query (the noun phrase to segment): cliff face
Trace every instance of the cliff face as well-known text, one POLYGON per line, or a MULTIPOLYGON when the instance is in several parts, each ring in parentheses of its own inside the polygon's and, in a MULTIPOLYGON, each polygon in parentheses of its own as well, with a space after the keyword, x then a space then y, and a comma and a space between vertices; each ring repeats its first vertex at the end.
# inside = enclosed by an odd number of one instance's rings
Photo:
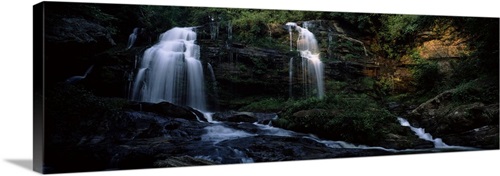
MULTIPOLYGON (((292 31, 292 41, 285 25, 279 27, 269 28, 267 33, 275 39, 273 48, 240 43, 231 39, 226 30, 219 29, 217 35, 209 35, 211 29, 198 28, 199 36, 198 42, 201 47, 201 60, 212 67, 217 84, 217 89, 213 94, 218 94, 220 102, 223 107, 239 106, 243 103, 241 99, 253 99, 265 96, 289 98, 291 89, 295 96, 302 96, 301 91, 304 80, 299 76, 301 59, 299 54, 296 50, 297 46, 297 31, 292 31), (292 84, 290 84, 290 63, 292 67, 292 84), (290 51, 290 42, 293 46, 290 51)), ((357 36, 356 31, 346 31, 338 21, 306 21, 296 23, 304 28, 308 28, 316 37, 320 50, 320 57, 324 65, 324 76, 325 82, 354 80, 366 76, 377 77, 378 67, 369 59, 374 55, 369 53, 363 41, 351 37, 351 33, 357 36)), ((230 31, 234 33, 243 32, 238 30, 230 31)))
MULTIPOLYGON (((263 29, 266 36, 272 39, 267 45, 237 41, 236 34, 246 32, 241 28, 230 28, 229 24, 215 26, 207 24, 197 28, 198 37, 197 41, 201 48, 201 59, 203 63, 209 98, 213 104, 221 103, 222 107, 231 108, 240 106, 248 101, 240 102, 241 98, 251 100, 259 97, 268 96, 288 98, 291 91, 298 93, 305 81, 299 76, 294 76, 292 86, 290 86, 290 63, 297 65, 301 63, 299 53, 295 51, 297 46, 297 32, 293 31, 291 40, 286 26, 273 26, 263 29), (289 50, 292 43, 292 51, 289 50)), ((415 40, 415 52, 405 55, 398 59, 387 59, 372 50, 380 45, 377 39, 340 20, 316 20, 312 21, 298 21, 298 25, 311 31, 316 37, 320 50, 320 57, 324 64, 324 77, 327 91, 332 89, 330 82, 354 82, 367 76, 385 82, 393 92, 403 92, 414 91, 412 67, 418 64, 415 57, 427 60, 434 60, 438 62, 440 72, 448 76, 453 69, 453 63, 458 59, 470 53, 465 44, 465 39, 460 37, 455 29, 446 25, 422 32, 415 40)), ((130 49, 126 50, 126 43, 121 42, 115 43, 106 28, 83 19, 64 19, 59 23, 55 23, 47 35, 47 60, 53 63, 60 62, 69 67, 61 68, 50 67, 51 73, 47 76, 53 82, 62 81, 70 76, 81 74, 91 65, 96 65, 84 83, 102 96, 128 97, 135 70, 144 50, 155 42, 138 42, 130 49), (74 27, 74 21, 79 21, 80 28, 74 27), (64 50, 71 55, 63 54, 57 50, 64 50)), ((141 35, 137 35, 137 41, 149 41, 155 34, 141 35)), ((141 29, 141 31, 153 31, 150 29, 141 29)), ((348 84, 348 88, 356 85, 348 84)), ((125 38, 117 41, 127 41, 125 38)), ((121 33, 130 33, 125 31, 121 33)))

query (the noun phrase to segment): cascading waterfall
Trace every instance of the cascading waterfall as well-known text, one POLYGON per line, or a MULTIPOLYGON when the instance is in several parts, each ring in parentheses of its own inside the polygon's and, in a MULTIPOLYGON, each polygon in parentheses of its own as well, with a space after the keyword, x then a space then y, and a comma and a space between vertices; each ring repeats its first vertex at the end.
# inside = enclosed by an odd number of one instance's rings
MULTIPOLYGON (((309 92, 314 90, 318 98, 323 98, 324 96, 323 68, 323 64, 320 59, 320 54, 319 50, 318 43, 313 33, 310 32, 307 28, 303 28, 292 22, 286 23, 286 24, 290 29, 295 28, 299 33, 297 41, 297 49, 300 53, 302 60, 302 77, 304 84, 304 95, 308 96, 309 92), (314 87, 309 85, 311 84, 315 85, 314 87)), ((293 73, 289 75, 293 78, 293 73)), ((307 26, 306 21, 303 25, 307 26)), ((292 78, 289 79, 292 80, 292 78)))
POLYGON ((145 51, 134 82, 132 100, 157 103, 157 102, 166 101, 182 105, 187 105, 202 111, 206 109, 206 103, 203 72, 203 68, 199 59, 200 55, 200 47, 194 43, 197 36, 193 28, 189 27, 183 28, 176 27, 160 35, 159 42, 145 51))
POLYGON ((292 42, 293 38, 292 40, 293 37, 292 30, 293 32, 292 27, 294 28, 298 25, 297 24, 293 22, 289 22, 287 23, 286 24, 289 34, 290 40, 290 51, 293 51, 292 42))
POLYGON ((217 80, 216 80, 212 65, 209 63, 207 63, 207 67, 209 71, 210 74, 212 90, 211 90, 213 94, 214 98, 216 102, 215 103, 215 107, 216 105, 215 109, 218 109, 218 104, 219 106, 218 99, 219 97, 217 88, 218 84, 217 86, 217 80))
POLYGON ((86 78, 88 74, 92 71, 94 65, 93 65, 89 67, 86 71, 84 75, 78 76, 73 76, 67 79, 66 82, 67 83, 68 83, 72 84, 77 82, 86 78))
POLYGON ((293 94, 293 58, 290 58, 289 65, 289 97, 292 98, 293 94))
POLYGON ((231 21, 228 21, 227 24, 227 38, 230 43, 232 40, 232 25, 231 21))
POLYGON ((211 21, 209 24, 210 26, 210 35, 212 40, 216 39, 218 37, 219 31, 219 23, 220 22, 216 21, 215 17, 211 16, 209 16, 209 17, 211 21))
POLYGON ((408 127, 420 138, 434 143, 435 148, 447 148, 451 147, 449 146, 443 142, 440 138, 433 138, 431 134, 425 132, 425 130, 421 128, 416 128, 410 125, 410 124, 407 120, 400 117, 398 117, 398 120, 402 126, 408 127))
POLYGON ((135 27, 137 28, 134 28, 132 33, 129 36, 127 47, 127 49, 130 49, 133 45, 135 42, 137 38, 137 33, 138 35, 139 28, 135 27))

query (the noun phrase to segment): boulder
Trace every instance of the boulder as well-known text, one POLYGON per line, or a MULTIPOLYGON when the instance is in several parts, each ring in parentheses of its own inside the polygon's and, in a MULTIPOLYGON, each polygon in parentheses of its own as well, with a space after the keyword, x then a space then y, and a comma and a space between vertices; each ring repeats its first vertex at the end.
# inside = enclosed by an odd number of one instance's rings
POLYGON ((481 102, 466 103, 458 104, 452 101, 452 97, 456 90, 455 88, 444 92, 420 105, 409 113, 408 118, 412 125, 423 128, 435 137, 442 138, 445 143, 449 145, 459 145, 482 148, 498 148, 498 127, 499 119, 498 117, 499 107, 498 103, 487 105, 481 102))
POLYGON ((169 102, 152 103, 144 102, 134 102, 129 105, 129 109, 130 108, 137 111, 141 111, 152 112, 162 116, 177 118, 181 118, 189 120, 193 120, 197 121, 198 119, 202 120, 204 119, 202 114, 189 107, 182 106, 173 104, 169 102))
POLYGON ((229 111, 227 112, 220 112, 216 113, 212 116, 213 120, 217 121, 236 122, 244 122, 253 123, 258 121, 258 119, 253 112, 241 112, 229 111))
POLYGON ((195 158, 190 156, 180 156, 178 157, 173 157, 167 158, 163 160, 159 160, 153 163, 154 167, 171 167, 190 166, 209 165, 217 164, 211 161, 199 158, 195 158))
POLYGON ((403 149, 425 149, 434 148, 434 143, 432 142, 423 140, 419 138, 415 135, 405 135, 389 133, 390 134, 387 134, 383 140, 379 142, 381 147, 392 149, 402 150, 403 149))
POLYGON ((499 125, 488 125, 490 126, 485 126, 466 131, 464 132, 447 135, 442 137, 442 139, 445 143, 450 144, 462 146, 471 146, 486 149, 499 149, 499 125))

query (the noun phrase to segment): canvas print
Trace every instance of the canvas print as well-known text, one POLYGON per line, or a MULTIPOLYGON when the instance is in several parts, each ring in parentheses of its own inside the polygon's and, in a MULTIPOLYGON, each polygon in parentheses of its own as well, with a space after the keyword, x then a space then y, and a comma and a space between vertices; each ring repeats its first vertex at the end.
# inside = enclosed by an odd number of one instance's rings
POLYGON ((253 163, 321 159, 492 150, 499 149, 499 18, 304 11, 231 8, 49 2, 34 4, 34 170, 44 173, 55 173, 253 163))

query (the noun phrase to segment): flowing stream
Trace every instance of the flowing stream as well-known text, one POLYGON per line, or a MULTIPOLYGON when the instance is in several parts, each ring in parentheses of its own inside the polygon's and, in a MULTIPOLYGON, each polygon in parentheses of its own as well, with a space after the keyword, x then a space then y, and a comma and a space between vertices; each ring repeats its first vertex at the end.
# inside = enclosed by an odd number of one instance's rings
MULTIPOLYGON (((195 43, 196 35, 193 28, 180 28, 176 27, 161 34, 159 42, 145 51, 143 55, 134 80, 132 99, 136 101, 151 102, 155 103, 163 101, 167 101, 175 104, 186 105, 200 111, 203 115, 199 122, 184 122, 183 128, 187 128, 191 125, 196 125, 187 131, 170 130, 165 136, 178 136, 177 140, 187 140, 182 143, 187 155, 212 161, 218 163, 240 163, 264 161, 275 161, 352 156, 369 156, 382 155, 401 152, 408 152, 431 151, 444 148, 449 149, 470 150, 471 148, 447 145, 441 139, 433 137, 423 129, 411 126, 408 121, 402 118, 398 118, 401 125, 410 128, 421 139, 433 142, 435 149, 417 149, 397 150, 374 146, 356 145, 341 141, 324 140, 310 134, 305 134, 278 128, 272 126, 272 119, 278 118, 276 114, 254 113, 259 122, 252 123, 244 122, 223 122, 212 119, 215 113, 207 111, 204 74, 202 64, 200 60, 200 47, 195 43), (209 122, 202 122, 203 117, 209 122)), ((304 86, 305 91, 314 90, 318 98, 322 98, 324 94, 323 75, 323 66, 321 61, 317 42, 313 34, 305 28, 301 28, 294 23, 287 23, 289 30, 293 28, 298 31, 297 48, 302 59, 302 79, 316 83, 314 87, 304 86)), ((292 97, 293 77, 294 71, 293 58, 289 61, 290 91, 292 97)), ((214 89, 216 88, 216 82, 211 63, 207 63, 208 70, 214 89)), ((167 123, 162 121, 157 123, 167 123)))
MULTIPOLYGON (((383 154, 430 152, 440 151, 444 149, 453 150, 475 150, 474 148, 458 146, 450 146, 445 144, 438 138, 434 138, 423 129, 413 127, 404 118, 398 118, 402 126, 409 127, 418 136, 424 140, 434 142, 435 148, 419 149, 409 149, 399 150, 375 146, 357 145, 342 141, 325 140, 310 134, 300 133, 275 127, 270 124, 240 122, 236 123, 222 122, 209 120, 209 125, 204 128, 204 133, 201 137, 201 141, 209 143, 204 148, 204 152, 200 152, 195 157, 209 160, 221 163, 228 163, 235 162, 242 163, 260 161, 259 151, 252 150, 252 146, 258 146, 260 141, 266 141, 267 138, 273 139, 258 147, 264 150, 273 147, 277 144, 287 146, 298 152, 304 152, 304 155, 319 155, 314 152, 308 153, 309 146, 315 147, 316 151, 322 153, 320 156, 328 157, 330 152, 335 153, 339 151, 346 151, 350 153, 345 156, 350 156, 354 153, 362 153, 361 156, 367 155, 367 156, 383 154), (255 159, 249 156, 255 156, 259 158, 255 159), (250 146, 245 144, 248 142, 250 146)), ((272 148, 272 152, 280 153, 279 149, 272 148)), ((277 114, 266 114, 273 115, 277 118, 277 114)))

